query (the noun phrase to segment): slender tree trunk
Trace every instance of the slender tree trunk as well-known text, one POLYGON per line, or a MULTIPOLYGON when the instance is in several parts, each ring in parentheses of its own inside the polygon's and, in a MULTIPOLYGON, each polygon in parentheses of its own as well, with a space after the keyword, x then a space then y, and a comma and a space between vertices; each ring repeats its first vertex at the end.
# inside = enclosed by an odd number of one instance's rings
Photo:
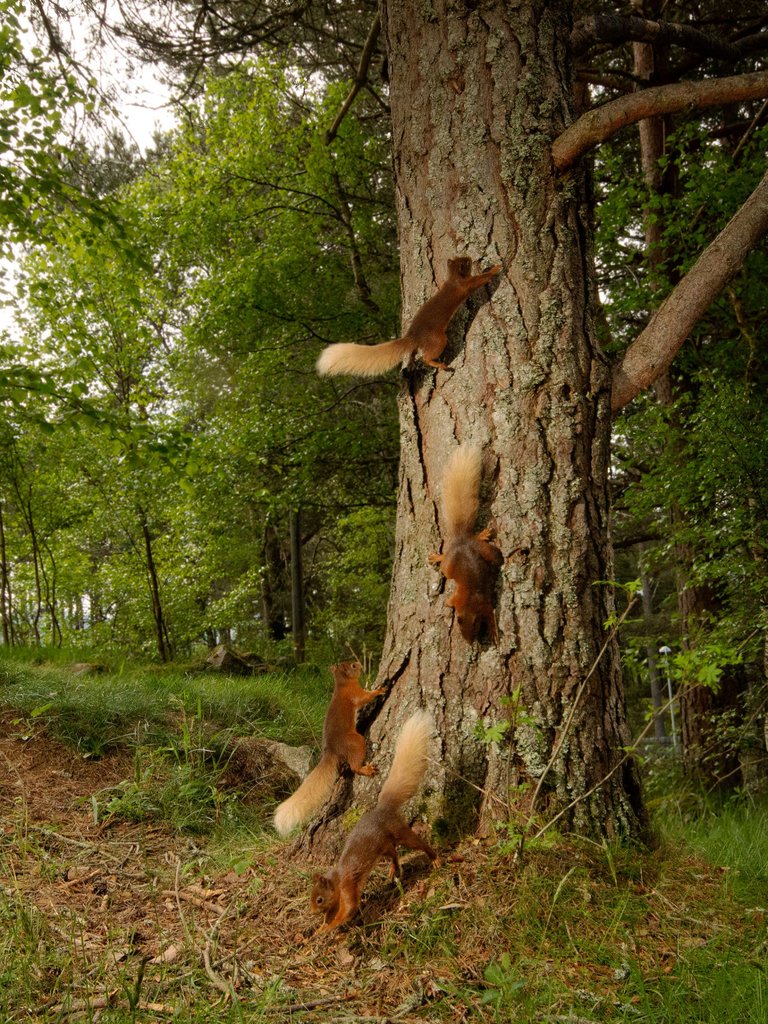
POLYGON ((2 615, 3 642, 7 646, 12 646, 15 641, 13 622, 12 594, 9 567, 7 555, 5 527, 2 499, 0 502, 0 611, 2 615))
MULTIPOLYGON (((664 741, 666 737, 665 724, 661 709, 664 703, 659 677, 657 659, 656 644, 651 640, 646 647, 653 712, 654 736, 657 741, 664 741)), ((653 601, 651 591, 651 581, 641 562, 642 603, 644 626, 646 631, 650 633, 652 629, 653 619, 653 601)))
POLYGON ((159 582, 154 557, 152 540, 146 514, 143 509, 139 509, 140 522, 145 549, 146 566, 150 588, 158 651, 161 661, 166 662, 172 659, 172 651, 169 639, 161 600, 159 582))
POLYGON ((299 511, 291 511, 290 516, 291 584, 292 614, 292 634, 295 664, 302 664, 305 656, 305 607, 301 531, 301 516, 299 511))
POLYGON ((549 145, 571 118, 567 47, 572 8, 565 2, 458 4, 437 0, 428 9, 409 0, 385 0, 381 14, 389 61, 394 157, 404 299, 404 324, 444 278, 449 257, 468 254, 484 268, 503 262, 498 285, 475 294, 453 321, 444 357, 454 372, 417 368, 400 390, 401 462, 395 557, 387 631, 378 682, 391 690, 370 735, 386 760, 402 721, 420 704, 432 711, 439 739, 428 781, 432 791, 432 816, 448 832, 465 832, 516 812, 527 817, 532 786, 547 770, 539 808, 546 818, 562 811, 561 825, 591 836, 638 836, 644 819, 635 766, 622 753, 628 742, 616 642, 607 642, 604 624, 613 612, 607 478, 610 425, 610 371, 595 342, 592 309, 593 272, 589 215, 579 174, 558 181, 553 172, 549 145), (464 441, 483 447, 483 519, 494 521, 504 558, 497 598, 498 644, 467 645, 446 603, 447 591, 426 557, 441 548, 439 494, 445 458, 464 441), (503 744, 482 742, 478 726, 510 720, 503 744), (515 713, 509 704, 519 692, 525 713, 515 713))
POLYGON ((272 525, 266 524, 262 535, 263 569, 261 579, 261 598, 265 637, 270 640, 284 640, 287 631, 284 605, 285 575, 284 556, 276 530, 272 525))
POLYGON ((35 595, 36 599, 35 608, 31 621, 35 642, 39 645, 41 641, 39 625, 42 614, 43 601, 40 565, 40 554, 32 509, 31 501, 23 501, 19 494, 31 542, 35 584, 35 595))
POLYGON ((63 636, 58 616, 57 583, 57 568, 53 550, 46 540, 42 540, 40 544, 41 548, 41 570, 44 587, 45 605, 50 624, 51 638, 51 644, 60 647, 63 641, 63 636), (46 570, 45 561, 42 555, 43 551, 47 556, 50 568, 50 572, 46 570))

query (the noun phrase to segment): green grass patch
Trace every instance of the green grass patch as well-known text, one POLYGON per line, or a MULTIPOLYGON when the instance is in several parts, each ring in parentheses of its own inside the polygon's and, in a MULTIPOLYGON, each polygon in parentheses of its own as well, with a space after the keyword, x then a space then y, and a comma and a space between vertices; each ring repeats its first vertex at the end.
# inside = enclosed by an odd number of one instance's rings
POLYGON ((100 755, 111 749, 147 742, 163 746, 179 715, 195 715, 214 730, 226 728, 239 735, 261 735, 293 744, 319 742, 326 703, 333 689, 329 674, 310 667, 244 678, 161 667, 120 666, 99 672, 73 674, 71 665, 46 661, 40 664, 0 655, 0 705, 33 722, 44 724, 49 733, 88 755, 100 755))

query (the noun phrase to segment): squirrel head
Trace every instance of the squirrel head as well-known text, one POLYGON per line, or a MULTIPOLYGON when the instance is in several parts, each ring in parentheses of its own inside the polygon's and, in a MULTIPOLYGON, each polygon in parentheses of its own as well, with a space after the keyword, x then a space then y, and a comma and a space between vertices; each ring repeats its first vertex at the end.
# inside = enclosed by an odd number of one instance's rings
POLYGON ((454 607, 460 631, 465 641, 470 644, 476 642, 479 638, 484 628, 491 636, 493 632, 493 612, 487 601, 480 595, 476 593, 465 593, 461 596, 458 592, 453 594, 446 603, 450 607, 454 607))
POLYGON ((462 636, 468 643, 472 643, 477 640, 482 622, 473 611, 467 609, 461 613, 457 613, 457 619, 462 636))
POLYGON ((330 670, 337 682, 349 679, 359 679, 361 673, 364 667, 357 661, 349 661, 330 666, 330 670))
POLYGON ((338 901, 338 888, 334 879, 329 875, 313 873, 313 885, 310 904, 312 912, 326 914, 335 911, 338 901))

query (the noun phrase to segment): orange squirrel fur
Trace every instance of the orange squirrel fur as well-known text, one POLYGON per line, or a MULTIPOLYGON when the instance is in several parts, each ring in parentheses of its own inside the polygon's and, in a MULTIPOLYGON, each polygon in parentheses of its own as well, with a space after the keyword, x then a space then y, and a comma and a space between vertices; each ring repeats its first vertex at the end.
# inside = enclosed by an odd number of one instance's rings
POLYGON ((329 931, 349 920, 359 907, 362 889, 372 869, 382 857, 391 860, 390 880, 400 873, 397 845, 423 851, 434 862, 438 856, 431 846, 407 825, 399 810, 417 792, 426 771, 428 743, 432 730, 432 720, 426 711, 420 711, 411 716, 405 723, 398 738, 390 771, 379 795, 376 807, 361 817, 349 835, 336 867, 324 874, 315 873, 311 898, 311 911, 325 915, 325 921, 316 934, 329 931))
POLYGON ((443 553, 429 555, 430 563, 438 565, 446 578, 454 580, 457 586, 446 604, 455 609, 462 636, 469 643, 476 641, 484 630, 493 643, 497 640, 497 635, 493 603, 493 593, 496 576, 503 559, 501 551, 491 542, 492 532, 489 528, 473 535, 479 504, 482 456, 479 448, 463 445, 453 452, 445 467, 442 483, 442 506, 445 525, 445 543, 443 553))
POLYGON ((447 369, 446 365, 438 360, 447 345, 447 329, 451 318, 470 294, 490 281, 501 269, 500 264, 479 275, 471 276, 471 261, 467 256, 448 260, 448 278, 439 290, 420 307, 402 338, 370 346, 351 343, 336 343, 324 349, 317 362, 317 372, 322 375, 348 374, 362 376, 374 376, 389 370, 408 355, 420 350, 424 363, 439 369, 447 369))
POLYGON ((362 669, 360 662, 352 661, 330 666, 335 682, 334 692, 325 717, 323 732, 323 750, 320 760, 294 793, 277 807, 273 819, 274 825, 279 834, 284 836, 313 815, 329 797, 339 772, 345 762, 355 774, 371 776, 378 772, 374 766, 364 763, 366 750, 364 737, 356 731, 356 715, 358 709, 386 691, 382 689, 369 691, 360 686, 359 679, 362 669))

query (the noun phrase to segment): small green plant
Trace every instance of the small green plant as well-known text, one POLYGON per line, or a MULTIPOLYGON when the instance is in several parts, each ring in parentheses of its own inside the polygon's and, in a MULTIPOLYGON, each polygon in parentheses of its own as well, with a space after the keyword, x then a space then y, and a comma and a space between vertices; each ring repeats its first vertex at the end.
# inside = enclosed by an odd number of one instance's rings
POLYGON ((134 759, 134 775, 109 792, 103 800, 103 809, 107 814, 135 821, 152 819, 167 820, 178 830, 196 833, 209 831, 235 810, 236 795, 223 792, 217 783, 226 765, 226 756, 215 751, 222 748, 221 737, 213 737, 207 745, 200 717, 191 717, 182 712, 178 734, 165 746, 157 748, 137 746, 134 759))
POLYGON ((500 743, 509 732, 519 727, 539 728, 535 718, 528 712, 522 697, 522 688, 519 686, 514 689, 510 695, 501 699, 500 704, 508 713, 508 717, 494 722, 477 721, 475 728, 475 735, 478 740, 488 745, 492 743, 500 743))
POLYGON ((517 969, 513 964, 509 953, 505 951, 497 961, 491 961, 484 970, 483 975, 487 988, 483 993, 481 1001, 485 1004, 491 1004, 499 1008, 508 1008, 518 1000, 525 987, 525 982, 519 976, 517 969))

